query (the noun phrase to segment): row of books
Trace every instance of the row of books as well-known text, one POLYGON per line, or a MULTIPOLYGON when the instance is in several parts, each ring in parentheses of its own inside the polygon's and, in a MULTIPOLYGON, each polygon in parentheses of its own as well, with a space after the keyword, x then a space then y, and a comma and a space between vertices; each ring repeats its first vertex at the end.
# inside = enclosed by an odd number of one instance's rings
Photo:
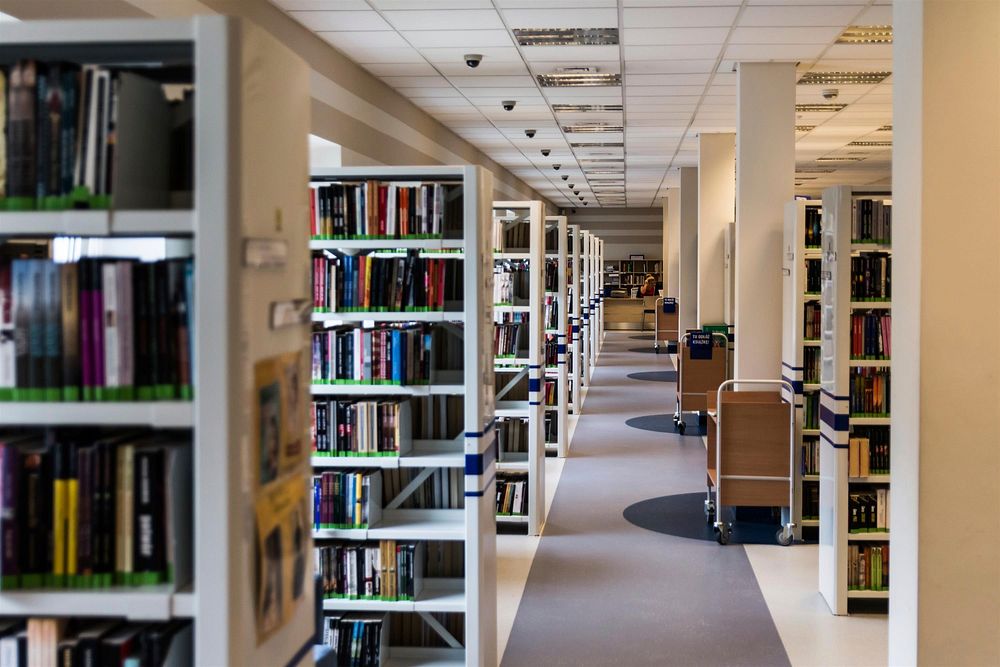
POLYGON ((853 243, 871 243, 890 244, 892 237, 892 206, 891 201, 874 199, 858 199, 853 202, 851 237, 853 243))
POLYGON ((311 236, 315 239, 417 239, 440 238, 445 234, 446 228, 457 223, 457 229, 461 231, 462 209, 461 186, 438 183, 387 183, 374 180, 350 183, 313 184, 310 190, 311 236))
POLYGON ((363 528, 369 527, 373 480, 378 490, 381 479, 381 469, 366 471, 325 471, 313 477, 313 526, 315 530, 363 528))
POLYGON ((820 339, 822 330, 821 325, 821 307, 819 301, 805 301, 804 306, 803 339, 811 341, 816 341, 820 339))
MULTIPOLYGON (((655 275, 660 272, 661 261, 655 260, 619 260, 617 270, 626 273, 651 273, 655 275)), ((613 263, 609 265, 610 269, 615 271, 613 263)))
POLYGON ((58 264, 45 259, 0 259, 0 400, 33 401, 156 400, 191 398, 193 381, 193 262, 189 258, 146 263, 132 260, 83 259, 75 263, 58 264))
POLYGON ((374 543, 360 543, 341 542, 334 544, 323 544, 314 548, 316 576, 320 577, 324 599, 335 599, 397 601, 414 599, 417 561, 417 550, 423 548, 423 544, 401 543, 391 540, 384 540, 374 543))
POLYGON ((427 384, 430 380, 431 340, 430 327, 414 324, 384 324, 374 328, 342 327, 312 333, 312 384, 383 384, 410 385, 427 384))
POLYGON ((431 395, 413 397, 409 399, 410 413, 411 436, 415 439, 438 440, 452 440, 464 433, 464 395, 431 395))
POLYGON ((805 260, 806 270, 806 293, 811 294, 820 294, 822 287, 822 263, 821 259, 815 258, 808 258, 805 260))
POLYGON ((558 363, 558 340, 556 334, 545 334, 543 346, 543 364, 548 368, 555 368, 558 363))
POLYGON ((543 385, 543 402, 545 406, 558 406, 557 398, 558 394, 556 381, 546 380, 543 385))
POLYGON ((822 209, 815 206, 805 206, 805 248, 817 248, 821 247, 822 237, 821 229, 822 217, 822 209))
POLYGON ((497 500, 497 514, 501 516, 526 516, 528 511, 528 474, 510 474, 498 475, 496 480, 497 500))
POLYGON ((543 425, 543 436, 546 444, 555 444, 558 440, 558 421, 553 412, 546 412, 544 416, 543 425))
POLYGON ((866 477, 870 475, 882 475, 890 473, 890 429, 883 427, 855 427, 854 432, 849 440, 848 456, 849 464, 849 477, 866 477))
POLYGON ((494 219, 492 242, 494 250, 500 252, 527 252, 531 245, 531 227, 529 222, 494 219))
POLYGON ((813 481, 811 482, 804 482, 802 486, 802 500, 801 511, 803 519, 818 520, 820 515, 819 486, 818 482, 813 481))
POLYGON ((818 437, 812 436, 804 436, 801 449, 802 453, 801 460, 801 474, 806 475, 818 475, 820 468, 820 441, 818 437))
POLYGON ((807 346, 803 348, 803 382, 806 384, 819 384, 821 381, 821 366, 822 352, 820 347, 812 346, 807 346))
POLYGON ((848 567, 847 580, 848 590, 889 591, 889 544, 872 545, 868 544, 848 544, 848 567))
POLYGON ((543 325, 545 329, 556 330, 560 328, 559 325, 560 309, 557 296, 551 295, 546 295, 543 307, 543 325))
POLYGON ((4 132, 0 132, 0 210, 59 210, 77 208, 108 208, 114 194, 116 208, 168 208, 171 204, 171 187, 179 184, 189 193, 192 170, 190 109, 192 96, 172 104, 168 102, 160 83, 133 72, 113 70, 99 65, 23 60, 0 69, 0 119, 6 118, 4 132), (134 168, 141 161, 143 169, 134 168))
POLYGON ((529 333, 528 326, 528 313, 504 313, 504 322, 494 323, 494 341, 493 352, 496 357, 505 358, 526 358, 528 354, 529 333))
POLYGON ((193 628, 189 621, 174 621, 155 623, 138 623, 113 620, 86 621, 78 619, 29 617, 25 619, 6 619, 0 622, 0 664, 4 667, 112 667, 181 667, 191 664, 193 653, 193 628))
POLYGON ((337 255, 330 253, 321 253, 313 255, 313 309, 317 312, 441 311, 448 304, 459 302, 463 299, 463 264, 461 259, 444 259, 422 258, 416 250, 409 250, 404 257, 380 257, 368 255, 337 255))
POLYGON ((851 316, 851 359, 866 360, 891 360, 891 312, 884 310, 872 310, 865 312, 854 312, 851 316))
POLYGON ((402 400, 341 400, 313 398, 310 409, 310 420, 312 440, 312 455, 321 457, 366 456, 399 456, 402 400))
POLYGON ((382 663, 381 648, 386 615, 375 613, 351 613, 342 615, 328 614, 323 617, 322 634, 322 643, 336 651, 336 665, 355 667, 379 667, 382 663))
POLYGON ((890 488, 879 488, 869 492, 853 493, 849 494, 848 505, 848 529, 850 533, 874 533, 889 532, 890 488))
POLYGON ((0 557, 0 589, 71 588, 100 588, 168 583, 184 586, 191 576, 191 445, 169 441, 162 437, 138 433, 108 434, 93 430, 67 430, 40 434, 0 434, 0 537, 3 547, 0 557))
POLYGON ((851 258, 851 301, 891 301, 891 256, 887 253, 862 253, 851 258))
POLYGON ((508 263, 497 265, 494 270, 494 305, 527 305, 529 300, 530 286, 530 275, 528 270, 523 268, 515 268, 508 263))
POLYGON ((819 392, 808 392, 803 395, 803 428, 815 430, 820 428, 819 418, 820 414, 820 396, 819 392))
MULTIPOLYGON (((547 259, 544 265, 544 290, 547 292, 557 292, 559 288, 559 260, 547 259)), ((555 252, 553 249, 549 252, 555 252)))
POLYGON ((890 413, 890 384, 891 374, 888 368, 856 367, 850 369, 849 379, 850 411, 851 416, 860 417, 887 417, 890 413))
POLYGON ((529 419, 521 417, 499 418, 496 425, 498 442, 498 460, 502 462, 506 460, 508 454, 528 452, 529 443, 529 419))

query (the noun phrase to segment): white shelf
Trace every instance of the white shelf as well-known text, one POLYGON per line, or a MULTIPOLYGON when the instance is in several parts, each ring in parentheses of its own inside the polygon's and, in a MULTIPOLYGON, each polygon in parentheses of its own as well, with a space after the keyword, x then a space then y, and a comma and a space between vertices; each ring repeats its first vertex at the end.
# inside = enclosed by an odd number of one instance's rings
POLYGON ((496 402, 495 417, 529 417, 529 401, 500 401, 496 402))
POLYGON ((319 250, 330 250, 353 249, 371 250, 384 249, 388 250, 405 249, 439 250, 452 249, 464 249, 465 244, 463 239, 371 239, 369 240, 309 240, 310 249, 319 250))
POLYGON ((861 477, 849 477, 847 482, 854 484, 889 484, 891 480, 889 474, 878 474, 876 475, 872 475, 861 477))
POLYGON ((820 475, 816 474, 802 474, 802 480, 805 481, 816 482, 820 481, 820 475))
POLYGON ((851 243, 850 246, 851 252, 867 252, 871 251, 886 252, 891 252, 891 244, 867 243, 851 243))
POLYGON ((529 517, 525 515, 496 515, 496 522, 499 524, 527 524, 529 520, 529 517))
POLYGON ((530 306, 522 305, 508 305, 494 304, 494 311, 504 313, 530 313, 530 306))
POLYGON ((817 383, 803 383, 803 391, 817 391, 821 389, 821 384, 817 383))
POLYGON ((105 425, 128 426, 148 426, 154 428, 192 428, 194 424, 194 409, 192 401, 138 401, 134 402, 0 402, 0 425, 11 426, 15 425, 78 426, 105 425))
POLYGON ((530 260, 530 252, 493 252, 494 259, 501 260, 530 260))
POLYGON ((138 621, 164 621, 172 618, 193 616, 192 593, 175 593, 171 585, 136 587, 113 587, 105 589, 81 590, 13 590, 0 593, 0 615, 8 616, 122 617, 138 621), (175 597, 180 598, 175 606, 175 597))
POLYGON ((465 539, 465 511, 458 509, 444 509, 414 510, 383 510, 382 520, 374 527, 367 529, 367 539, 378 540, 418 540, 461 541, 465 539))
POLYGON ((153 210, 131 211, 85 210, 0 212, 0 236, 81 236, 92 237, 115 236, 149 236, 160 237, 193 235, 196 227, 196 216, 193 210, 153 210))
POLYGON ((498 357, 494 359, 494 365, 502 367, 504 366, 515 367, 526 366, 530 363, 528 357, 502 358, 498 357))
POLYGON ((802 436, 819 436, 821 432, 820 429, 802 429, 802 436))
POLYGON ((803 346, 810 347, 821 347, 821 340, 804 340, 802 342, 803 346))
POLYGON ((847 590, 847 598, 852 599, 889 599, 889 591, 851 590, 847 590))
POLYGON ((367 321, 382 322, 455 322, 464 321, 464 313, 460 311, 404 312, 358 312, 312 313, 312 321, 322 323, 354 323, 367 321))
POLYGON ((344 396, 361 395, 365 396, 396 395, 426 396, 431 395, 461 395, 467 392, 463 384, 401 385, 329 384, 312 384, 310 394, 320 396, 344 396))
POLYGON ((819 527, 819 519, 802 519, 800 523, 801 527, 819 527))
POLYGON ((396 647, 390 647, 388 651, 390 657, 383 659, 382 667, 465 667, 466 664, 463 651, 459 649, 396 647))
POLYGON ((878 532, 856 533, 847 532, 847 537, 848 541, 863 541, 886 542, 890 541, 890 532, 878 532))
POLYGON ((466 609, 466 599, 463 587, 464 582, 460 579, 431 579, 423 579, 423 588, 414 600, 387 601, 383 600, 334 598, 322 600, 323 609, 330 611, 363 612, 447 612, 464 613, 466 609))
POLYGON ((883 309, 891 309, 892 307, 891 301, 851 301, 850 306, 851 310, 860 310, 883 309))
POLYGON ((850 424, 857 426, 891 426, 891 417, 850 417, 850 424))

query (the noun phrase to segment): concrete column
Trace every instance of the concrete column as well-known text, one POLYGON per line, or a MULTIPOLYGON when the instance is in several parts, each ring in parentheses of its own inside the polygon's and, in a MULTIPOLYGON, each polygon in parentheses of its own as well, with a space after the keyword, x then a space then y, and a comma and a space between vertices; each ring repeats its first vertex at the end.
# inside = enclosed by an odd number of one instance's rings
POLYGON ((736 170, 736 135, 732 133, 710 133, 699 135, 697 267, 697 326, 724 323, 726 319, 725 306, 725 230, 727 225, 735 220, 736 170))
POLYGON ((680 172, 679 203, 678 299, 678 317, 679 335, 683 335, 686 330, 697 327, 697 282, 698 248, 697 244, 698 224, 698 169, 694 167, 681 167, 680 172))
POLYGON ((1000 4, 994 0, 908 0, 894 3, 893 244, 892 456, 889 648, 889 665, 1000 665, 1000 500, 998 435, 1000 431, 1000 348, 992 337, 1000 326, 1000 133, 1000 4))
POLYGON ((664 241, 666 245, 664 260, 665 294, 676 299, 679 298, 679 259, 680 237, 680 192, 678 187, 667 188, 666 204, 664 210, 664 241))
POLYGON ((785 203, 793 199, 795 159, 794 145, 795 63, 739 63, 737 85, 736 210, 735 347, 734 375, 738 379, 780 379, 782 316, 782 269, 783 210, 785 203))

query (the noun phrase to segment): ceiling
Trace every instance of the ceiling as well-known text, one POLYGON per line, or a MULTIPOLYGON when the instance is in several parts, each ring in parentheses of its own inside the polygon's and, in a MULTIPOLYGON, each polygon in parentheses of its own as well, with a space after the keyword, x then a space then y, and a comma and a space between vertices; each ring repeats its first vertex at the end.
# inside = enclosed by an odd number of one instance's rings
MULTIPOLYGON (((291 16, 474 145, 559 206, 593 206, 658 207, 664 188, 678 184, 677 167, 697 165, 699 132, 735 132, 737 61, 795 61, 800 76, 808 72, 892 71, 891 44, 836 44, 845 27, 892 24, 890 0, 271 0, 291 16), (520 46, 512 31, 525 28, 618 28, 618 45, 520 46), (597 67, 599 73, 621 74, 621 86, 541 87, 535 76, 575 66, 597 67), (616 132, 565 132, 564 127, 593 121, 624 128, 616 132), (552 110, 556 104, 621 105, 622 110, 581 112, 552 110), (472 52, 484 55, 479 68, 467 68, 463 55, 472 52), (578 143, 609 143, 621 146, 574 147, 578 143), (517 101, 512 112, 501 108, 504 100, 517 101), (536 130, 534 139, 524 135, 528 128, 536 130)), ((892 76, 876 84, 797 85, 797 104, 827 103, 822 90, 836 87, 843 110, 796 113, 796 191, 813 195, 829 184, 868 184, 886 182, 891 170, 892 76)))

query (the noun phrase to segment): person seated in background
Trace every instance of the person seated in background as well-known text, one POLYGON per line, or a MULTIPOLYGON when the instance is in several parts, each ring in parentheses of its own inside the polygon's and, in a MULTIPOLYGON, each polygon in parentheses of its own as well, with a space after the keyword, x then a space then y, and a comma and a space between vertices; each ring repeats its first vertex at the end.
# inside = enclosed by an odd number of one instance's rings
POLYGON ((638 297, 652 296, 656 296, 657 292, 656 283, 656 278, 650 274, 646 276, 643 284, 639 289, 638 297))

